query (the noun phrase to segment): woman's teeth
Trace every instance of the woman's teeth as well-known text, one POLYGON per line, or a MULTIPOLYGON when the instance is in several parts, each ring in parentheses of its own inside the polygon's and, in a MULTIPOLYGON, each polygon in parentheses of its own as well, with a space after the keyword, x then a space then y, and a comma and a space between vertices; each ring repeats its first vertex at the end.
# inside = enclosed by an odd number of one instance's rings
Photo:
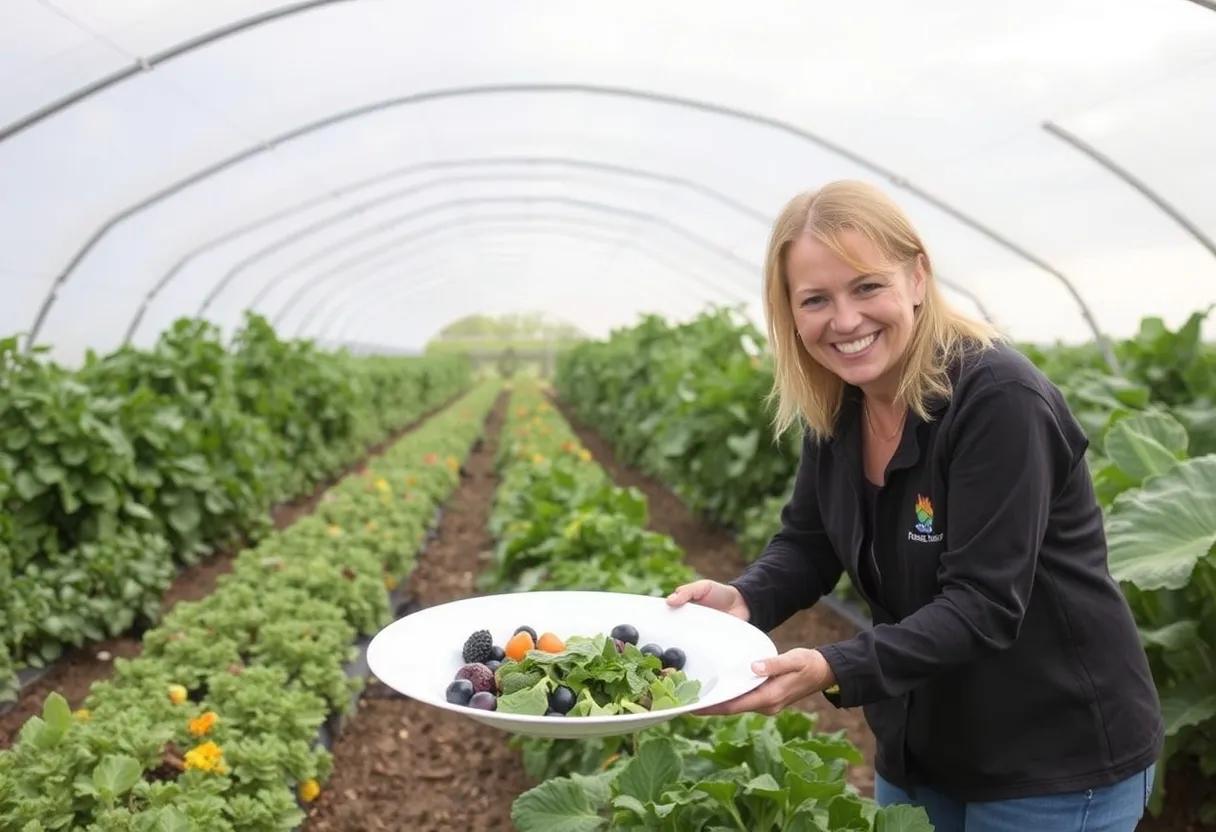
POLYGON ((854 354, 863 350, 873 343, 879 334, 876 332, 855 341, 834 344, 833 346, 839 351, 846 354, 854 354))

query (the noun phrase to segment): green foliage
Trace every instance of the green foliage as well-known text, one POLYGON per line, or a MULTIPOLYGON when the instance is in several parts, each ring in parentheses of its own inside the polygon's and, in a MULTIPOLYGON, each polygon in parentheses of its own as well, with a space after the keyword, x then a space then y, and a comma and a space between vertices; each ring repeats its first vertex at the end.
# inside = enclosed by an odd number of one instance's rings
POLYGON ((468 384, 470 368, 459 359, 357 358, 341 353, 323 353, 307 342, 279 340, 265 320, 251 314, 229 349, 211 324, 183 318, 168 329, 150 351, 124 347, 103 358, 91 354, 75 373, 17 349, 16 339, 0 340, 0 626, 0 700, 13 698, 17 668, 53 661, 65 648, 156 621, 160 599, 178 563, 193 561, 218 547, 261 537, 269 530, 269 509, 274 502, 309 490, 356 459, 365 448, 447 400, 468 384))
POLYGON ((410 557, 381 558, 381 552, 417 552, 431 517, 459 480, 459 464, 473 444, 497 393, 485 386, 407 436, 370 463, 365 473, 345 479, 311 516, 245 550, 214 593, 200 602, 178 604, 160 625, 146 633, 140 658, 116 661, 114 676, 93 686, 82 710, 73 715, 59 694, 49 696, 42 715, 27 721, 15 746, 0 754, 0 829, 167 830, 292 830, 304 820, 292 787, 305 779, 326 780, 333 764, 327 751, 312 747, 319 727, 329 714, 347 709, 359 682, 347 678, 342 665, 351 658, 353 637, 375 631, 388 621, 386 586, 398 578, 389 568, 409 569, 410 557), (181 685, 189 697, 175 702, 169 689, 181 685), (194 723, 204 712, 217 715, 213 725, 194 723))
POLYGON ((901 806, 879 809, 855 793, 843 780, 848 763, 861 761, 860 753, 840 735, 815 734, 812 716, 789 710, 773 718, 754 714, 712 719, 681 717, 638 735, 636 754, 610 756, 590 770, 575 768, 565 777, 551 777, 518 798, 512 808, 512 820, 521 832, 566 829, 606 830, 627 829, 682 830, 699 829, 794 830, 900 830, 931 832, 924 810, 901 806))
POLYGON ((729 310, 717 310, 681 326, 671 326, 658 317, 649 317, 633 328, 615 331, 609 341, 581 343, 560 358, 555 385, 564 401, 568 401, 582 421, 593 426, 612 444, 619 457, 662 479, 695 510, 724 525, 739 529, 748 509, 783 491, 796 466, 799 438, 791 434, 778 441, 772 440, 771 415, 765 403, 772 386, 772 368, 762 351, 763 337, 754 327, 729 310))

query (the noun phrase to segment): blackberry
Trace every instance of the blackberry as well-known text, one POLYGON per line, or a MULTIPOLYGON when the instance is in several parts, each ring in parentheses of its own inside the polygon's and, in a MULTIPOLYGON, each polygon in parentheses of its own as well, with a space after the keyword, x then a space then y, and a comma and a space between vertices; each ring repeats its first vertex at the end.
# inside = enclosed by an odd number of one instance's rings
POLYGON ((493 642, 489 631, 484 629, 477 631, 470 635, 463 646, 462 657, 466 663, 483 663, 493 657, 493 642))

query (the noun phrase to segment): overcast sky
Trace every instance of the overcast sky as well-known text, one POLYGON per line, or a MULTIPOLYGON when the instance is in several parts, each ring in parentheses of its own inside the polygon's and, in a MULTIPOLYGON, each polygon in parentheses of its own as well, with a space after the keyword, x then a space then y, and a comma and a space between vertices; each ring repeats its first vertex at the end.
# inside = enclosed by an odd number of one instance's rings
MULTIPOLYGON (((263 143, 266 149, 117 223, 71 271, 39 337, 66 360, 119 343, 151 287, 164 282, 135 335, 145 343, 174 316, 197 313, 220 282, 206 314, 228 326, 251 306, 277 319, 282 330, 417 348, 453 317, 538 308, 598 335, 649 310, 686 318, 708 302, 741 303, 754 317, 769 221, 792 194, 836 178, 864 178, 886 187, 915 219, 960 307, 986 312, 1017 338, 1081 340, 1089 334, 1074 293, 1056 276, 889 180, 905 179, 1063 274, 1109 333, 1128 335, 1144 313, 1175 323, 1216 299, 1216 257, 1151 203, 1041 126, 1048 120, 1092 144, 1158 190, 1209 236, 1216 229, 1216 14, 1187 0, 1056 0, 963 4, 953 0, 777 3, 403 2, 360 0, 323 7, 252 29, 154 68, 0 143, 0 278, 5 288, 0 330, 28 329, 51 284, 107 220, 183 178, 263 143), (380 101, 393 105, 285 140, 304 125, 380 101), (245 234, 236 231, 294 206, 296 210, 245 234)), ((63 0, 5 0, 0 36, 0 126, 111 71, 203 32, 286 3, 63 0)))

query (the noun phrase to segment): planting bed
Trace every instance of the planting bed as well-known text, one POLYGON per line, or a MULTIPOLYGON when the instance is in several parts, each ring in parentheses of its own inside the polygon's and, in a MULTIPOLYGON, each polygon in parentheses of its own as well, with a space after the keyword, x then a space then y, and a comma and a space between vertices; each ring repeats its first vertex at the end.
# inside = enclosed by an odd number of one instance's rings
MULTIPOLYGON (((478 726, 471 721, 396 695, 392 690, 371 679, 354 716, 334 746, 334 774, 309 813, 307 832, 350 830, 509 830, 511 800, 531 785, 523 773, 517 752, 508 747, 506 734, 478 726)), ((474 580, 493 544, 486 524, 497 483, 494 465, 506 396, 502 397, 486 424, 485 436, 465 463, 465 477, 447 504, 436 537, 425 547, 409 580, 412 599, 423 607, 474 595, 474 580)))

